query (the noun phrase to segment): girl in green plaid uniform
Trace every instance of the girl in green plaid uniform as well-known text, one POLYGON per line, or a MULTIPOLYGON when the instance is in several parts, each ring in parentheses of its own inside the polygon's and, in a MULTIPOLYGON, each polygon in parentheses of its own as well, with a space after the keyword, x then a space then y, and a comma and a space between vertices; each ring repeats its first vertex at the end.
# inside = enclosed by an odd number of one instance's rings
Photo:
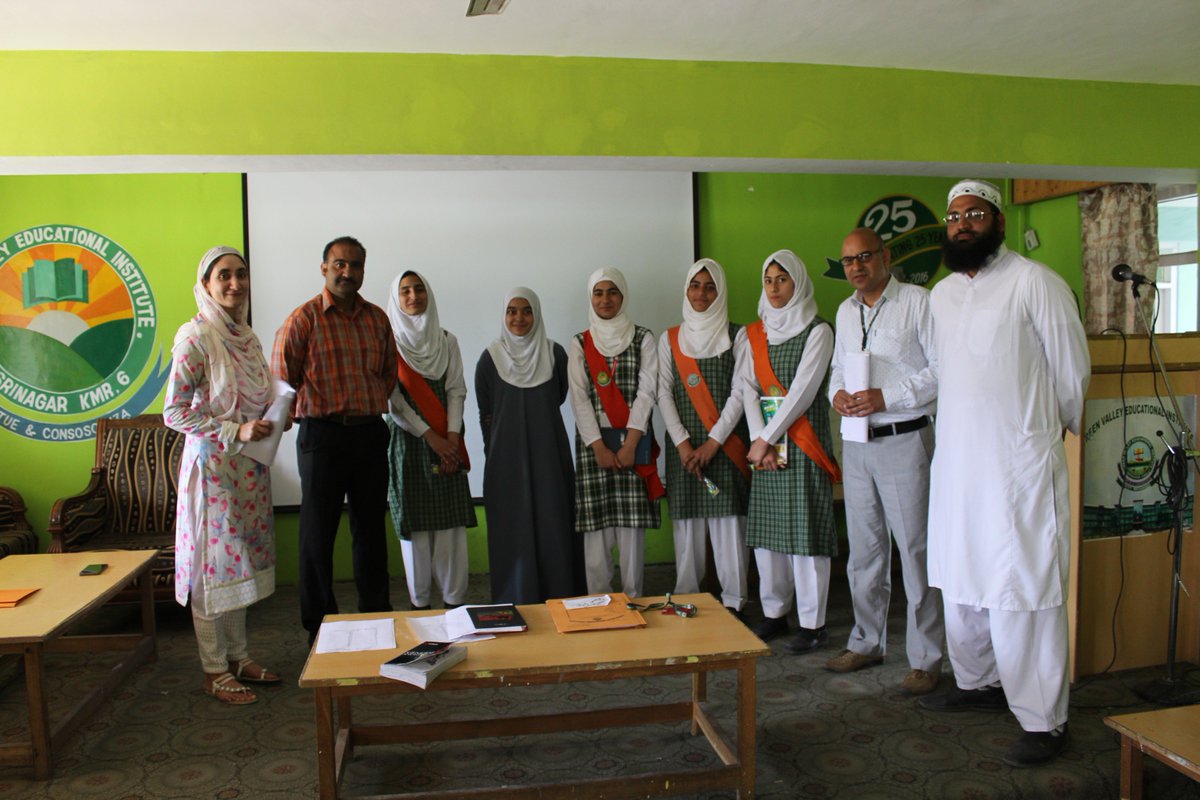
POLYGON ((803 262, 788 249, 772 254, 763 264, 763 291, 758 307, 764 334, 749 331, 742 376, 744 407, 752 440, 749 457, 758 469, 751 484, 747 545, 753 547, 760 576, 760 591, 765 620, 755 631, 764 641, 788 631, 787 616, 795 599, 801 630, 787 648, 793 652, 808 652, 826 641, 825 616, 831 557, 837 554, 833 517, 831 472, 838 472, 828 454, 831 450, 826 383, 834 342, 833 329, 817 316, 813 290, 803 262), (774 387, 762 385, 755 363, 760 345, 779 384, 787 381, 781 404, 768 419, 764 418, 762 397, 774 387), (804 429, 801 417, 806 417, 811 426, 805 450, 797 446, 790 431, 804 429), (774 445, 787 442, 786 468, 779 463, 774 445))
POLYGON ((722 586, 722 604, 739 614, 745 603, 748 553, 744 542, 749 485, 746 455, 748 436, 743 417, 742 396, 732 390, 737 367, 733 342, 746 337, 739 326, 728 321, 726 282, 722 266, 709 258, 694 263, 686 274, 682 325, 661 335, 658 349, 659 371, 658 399, 667 433, 674 445, 666 454, 667 483, 673 529, 677 578, 674 591, 679 594, 698 592, 706 564, 706 535, 711 538, 717 575, 722 586), (674 348, 678 347, 683 366, 683 375, 674 348))
POLYGON ((465 603, 468 578, 468 557, 466 529, 477 525, 466 473, 468 465, 462 441, 463 409, 466 393, 461 354, 455 336, 440 327, 435 299, 423 276, 407 270, 392 283, 387 310, 402 363, 398 383, 389 401, 390 459, 389 506, 400 541, 411 603, 416 610, 431 606, 431 585, 436 579, 446 608, 465 603))
POLYGON ((609 592, 613 576, 613 546, 619 549, 622 589, 629 597, 641 597, 645 529, 660 526, 657 496, 661 491, 654 465, 636 465, 637 445, 644 436, 653 441, 650 419, 654 404, 657 380, 657 358, 652 332, 633 323, 622 310, 627 287, 623 274, 613 267, 595 271, 588 280, 590 329, 573 337, 568 360, 568 377, 577 431, 575 453, 576 530, 583 535, 588 593, 609 592), (627 426, 615 432, 600 395, 614 385, 629 408, 627 426), (615 440, 624 431, 623 445, 615 440), (606 445, 603 429, 608 429, 606 445))

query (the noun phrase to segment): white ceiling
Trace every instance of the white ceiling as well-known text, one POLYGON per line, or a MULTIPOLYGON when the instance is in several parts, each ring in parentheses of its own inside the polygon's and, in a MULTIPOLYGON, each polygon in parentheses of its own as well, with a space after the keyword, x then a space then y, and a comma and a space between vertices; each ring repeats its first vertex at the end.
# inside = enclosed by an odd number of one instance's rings
POLYGON ((465 0, 0 0, 0 49, 390 52, 472 53, 834 64, 1057 78, 1200 85, 1200 0, 571 0, 511 0, 503 15, 465 18, 465 0))

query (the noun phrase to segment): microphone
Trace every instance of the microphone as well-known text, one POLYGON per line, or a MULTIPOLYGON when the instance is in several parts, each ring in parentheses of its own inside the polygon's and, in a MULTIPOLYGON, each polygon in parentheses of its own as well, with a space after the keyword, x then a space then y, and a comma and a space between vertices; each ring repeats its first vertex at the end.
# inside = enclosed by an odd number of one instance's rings
POLYGON ((1111 271, 1112 278, 1118 282, 1132 282, 1133 286, 1148 285, 1155 286, 1153 281, 1139 274, 1134 273, 1129 265, 1125 264, 1117 264, 1111 271))

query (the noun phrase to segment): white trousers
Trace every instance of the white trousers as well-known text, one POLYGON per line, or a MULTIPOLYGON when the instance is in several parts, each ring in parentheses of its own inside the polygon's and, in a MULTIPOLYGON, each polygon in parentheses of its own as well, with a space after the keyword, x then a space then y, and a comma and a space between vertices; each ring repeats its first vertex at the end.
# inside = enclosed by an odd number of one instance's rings
POLYGON ((642 596, 644 563, 644 529, 623 527, 609 527, 583 533, 587 590, 589 595, 610 592, 614 573, 613 548, 618 547, 623 592, 632 599, 642 596))
POLYGON ((229 671, 229 662, 236 662, 248 658, 246 627, 246 609, 242 608, 213 614, 204 614, 192 606, 192 614, 202 668, 206 673, 217 674, 229 671))
POLYGON ((402 555, 411 604, 416 607, 430 606, 431 602, 431 585, 434 580, 440 589, 444 603, 460 605, 465 602, 468 583, 469 566, 466 527, 459 527, 435 531, 412 532, 410 540, 401 540, 402 555))
POLYGON ((824 627, 832 558, 825 556, 803 556, 780 553, 756 547, 754 552, 760 579, 760 597, 764 615, 771 618, 785 617, 791 609, 794 597, 800 626, 809 629, 824 627))
POLYGON ((884 656, 886 652, 886 624, 891 595, 891 562, 893 538, 899 551, 907 606, 906 653, 910 668, 939 673, 944 653, 944 631, 940 590, 930 587, 927 575, 927 529, 930 461, 933 450, 933 428, 928 426, 920 430, 861 443, 845 442, 842 460, 849 554, 847 569, 855 620, 846 648, 864 656, 884 656))
POLYGON ((1066 607, 1062 605, 1037 611, 1007 611, 946 603, 945 618, 948 649, 957 684, 961 689, 972 690, 1001 684, 1010 709, 1024 731, 1045 732, 1054 730, 1066 723, 1068 708, 1068 631, 1066 607))
POLYGON ((677 578, 675 594, 699 593, 706 565, 706 531, 712 542, 715 569, 722 589, 721 599, 724 606, 740 611, 746 602, 748 554, 745 544, 746 516, 728 516, 716 518, 698 518, 673 521, 673 532, 677 578))

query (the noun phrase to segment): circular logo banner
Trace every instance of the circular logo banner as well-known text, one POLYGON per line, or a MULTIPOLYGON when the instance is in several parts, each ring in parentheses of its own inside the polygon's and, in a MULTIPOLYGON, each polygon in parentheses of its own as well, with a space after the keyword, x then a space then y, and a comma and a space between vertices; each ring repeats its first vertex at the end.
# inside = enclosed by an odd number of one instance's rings
POLYGON ((142 412, 158 394, 166 380, 166 369, 161 369, 161 346, 153 368, 141 384, 137 382, 156 351, 157 310, 149 283, 133 256, 105 235, 76 225, 40 225, 18 232, 0 242, 0 426, 29 438, 52 441, 72 441, 95 436, 95 420, 102 416, 133 416, 142 412), (39 419, 24 416, 32 411, 39 419))
MULTIPOLYGON (((905 195, 891 195, 875 201, 864 210, 856 222, 855 227, 867 227, 877 232, 891 252, 891 272, 901 281, 923 286, 929 283, 941 264, 941 245, 945 235, 945 227, 931 209, 916 197, 905 195)), ((827 258, 827 277, 845 280, 845 272, 839 259, 827 258)))

